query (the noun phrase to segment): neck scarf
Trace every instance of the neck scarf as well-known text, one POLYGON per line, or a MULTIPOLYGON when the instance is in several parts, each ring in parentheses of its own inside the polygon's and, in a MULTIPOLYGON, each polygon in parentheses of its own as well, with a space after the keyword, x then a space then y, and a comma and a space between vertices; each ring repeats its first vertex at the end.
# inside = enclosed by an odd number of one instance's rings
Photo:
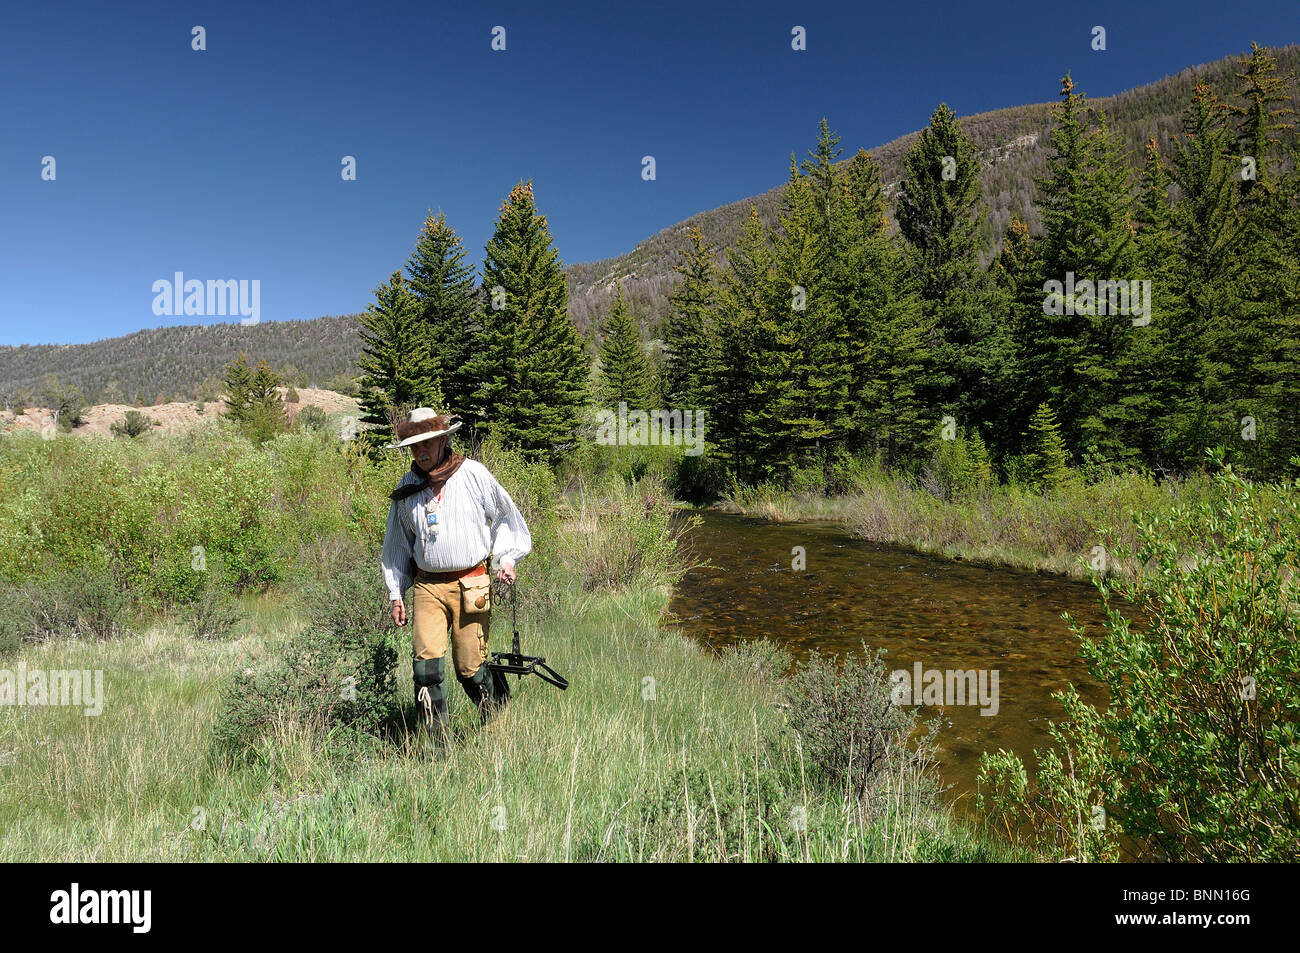
POLYGON ((436 495, 441 491, 446 482, 464 461, 464 456, 451 450, 449 442, 445 448, 441 462, 431 470, 426 472, 413 460, 411 464, 411 472, 420 478, 419 482, 409 484, 399 487, 390 494, 390 500, 399 501, 429 488, 436 495))

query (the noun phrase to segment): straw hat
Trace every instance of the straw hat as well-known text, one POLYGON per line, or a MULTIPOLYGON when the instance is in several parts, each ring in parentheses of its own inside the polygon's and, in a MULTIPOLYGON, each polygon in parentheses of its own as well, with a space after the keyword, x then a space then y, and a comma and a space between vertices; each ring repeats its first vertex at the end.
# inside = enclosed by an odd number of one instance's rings
POLYGON ((405 421, 398 423, 395 428, 397 442, 386 445, 385 449, 397 449, 419 442, 452 433, 460 429, 463 425, 461 421, 451 422, 451 418, 426 407, 420 407, 412 410, 405 421))

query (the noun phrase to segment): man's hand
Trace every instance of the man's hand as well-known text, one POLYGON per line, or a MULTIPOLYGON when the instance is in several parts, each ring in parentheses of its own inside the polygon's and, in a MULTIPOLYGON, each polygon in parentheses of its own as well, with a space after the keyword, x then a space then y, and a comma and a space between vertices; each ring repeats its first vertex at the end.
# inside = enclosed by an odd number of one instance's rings
POLYGON ((392 617, 396 625, 401 626, 405 625, 406 621, 406 613, 404 601, 400 600, 392 600, 392 617))
POLYGON ((503 562, 499 568, 497 574, 497 579, 502 583, 510 585, 514 585, 515 579, 514 564, 511 562, 503 562))

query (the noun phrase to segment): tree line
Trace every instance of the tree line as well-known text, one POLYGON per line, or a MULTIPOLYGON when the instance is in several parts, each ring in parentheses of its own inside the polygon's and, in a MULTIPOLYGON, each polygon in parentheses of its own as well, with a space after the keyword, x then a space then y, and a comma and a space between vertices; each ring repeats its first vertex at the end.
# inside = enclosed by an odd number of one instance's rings
POLYGON ((494 434, 534 458, 556 459, 574 446, 593 409, 618 405, 706 410, 710 451, 742 482, 787 479, 795 467, 828 466, 841 455, 877 455, 895 467, 922 461, 946 438, 962 443, 1003 473, 1068 462, 1181 473, 1201 465, 1207 447, 1221 444, 1240 465, 1266 475, 1280 472, 1300 447, 1300 193, 1290 74, 1281 75, 1269 52, 1255 45, 1225 96, 1204 81, 1194 86, 1171 150, 1152 136, 1136 169, 1104 110, 1095 109, 1067 75, 1054 105, 1046 170, 1035 182, 1034 210, 1044 226, 1040 237, 1012 218, 995 255, 976 148, 951 109, 941 104, 902 158, 902 180, 891 204, 877 164, 865 150, 841 163, 837 138, 823 119, 815 146, 801 162, 794 157, 774 224, 751 209, 735 247, 722 254, 693 227, 664 322, 662 352, 646 350, 639 321, 621 287, 589 339, 568 316, 563 270, 530 183, 517 184, 502 205, 477 283, 460 239, 441 214, 428 216, 408 262, 379 287, 362 323, 362 404, 376 437, 387 437, 395 417, 416 404, 442 407, 464 418, 476 437, 494 434))
POLYGON ((864 151, 837 165, 837 140, 823 121, 816 147, 792 169, 778 223, 766 228, 754 213, 725 263, 695 230, 665 330, 665 400, 710 409, 711 436, 741 480, 780 479, 794 467, 846 452, 879 454, 894 465, 925 458, 945 436, 985 445, 1004 472, 1041 451, 1043 432, 1058 433, 1069 461, 1181 473, 1200 465, 1209 446, 1223 445, 1235 461, 1264 475, 1279 472, 1300 449, 1300 192, 1290 84, 1267 51, 1255 45, 1227 100, 1203 81, 1195 86, 1171 155, 1163 155, 1152 137, 1136 176, 1104 110, 1092 109, 1067 75, 1054 107, 1046 174, 1037 179, 1035 203, 1045 229, 1038 240, 1013 218, 998 256, 984 268, 979 237, 985 216, 973 146, 952 111, 942 104, 906 155, 892 230, 877 166, 864 151), (1116 305, 1112 282, 1149 290, 1142 314, 1116 305))

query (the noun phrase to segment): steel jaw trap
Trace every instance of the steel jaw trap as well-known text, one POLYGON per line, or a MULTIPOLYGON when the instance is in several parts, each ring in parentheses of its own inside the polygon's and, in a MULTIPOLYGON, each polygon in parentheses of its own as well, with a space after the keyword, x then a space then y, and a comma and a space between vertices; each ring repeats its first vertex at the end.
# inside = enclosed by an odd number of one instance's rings
POLYGON ((519 677, 529 674, 533 674, 562 690, 566 690, 569 682, 547 665, 545 657, 521 654, 520 637, 517 624, 517 597, 516 584, 509 585, 512 614, 512 627, 513 633, 512 648, 511 652, 492 652, 488 664, 490 670, 501 675, 514 674, 519 677))

